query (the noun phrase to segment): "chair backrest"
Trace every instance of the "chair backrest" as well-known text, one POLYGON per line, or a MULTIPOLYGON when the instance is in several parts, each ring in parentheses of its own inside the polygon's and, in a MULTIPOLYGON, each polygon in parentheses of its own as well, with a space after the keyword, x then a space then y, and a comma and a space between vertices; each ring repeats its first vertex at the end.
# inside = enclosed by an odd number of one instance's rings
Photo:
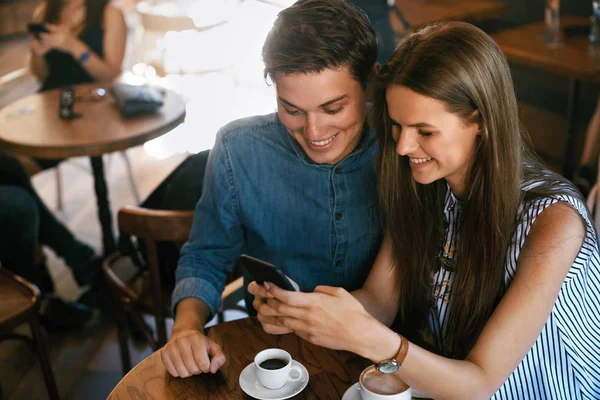
POLYGON ((191 229, 194 211, 192 210, 181 211, 165 210, 153 210, 135 206, 125 206, 118 212, 118 224, 120 232, 135 236, 150 241, 172 241, 179 242, 188 240, 191 229))
POLYGON ((134 206, 126 206, 118 212, 118 225, 121 233, 135 236, 139 239, 143 239, 146 252, 146 259, 149 272, 151 295, 154 306, 154 314, 156 319, 160 345, 166 343, 166 332, 164 327, 165 311, 165 305, 163 299, 163 291, 157 246, 158 241, 169 241, 181 243, 187 240, 191 230, 194 212, 190 210, 183 211, 165 210, 155 210, 134 206))

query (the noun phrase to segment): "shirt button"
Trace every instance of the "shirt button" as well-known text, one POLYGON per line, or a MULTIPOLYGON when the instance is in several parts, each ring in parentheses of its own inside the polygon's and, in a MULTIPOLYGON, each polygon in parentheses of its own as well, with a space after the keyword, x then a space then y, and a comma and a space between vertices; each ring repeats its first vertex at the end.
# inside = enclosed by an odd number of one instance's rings
POLYGON ((342 262, 340 261, 338 261, 335 263, 336 267, 340 267, 342 264, 342 262))
POLYGON ((335 216, 336 220, 340 220, 342 218, 342 214, 340 213, 336 213, 336 214, 335 216))

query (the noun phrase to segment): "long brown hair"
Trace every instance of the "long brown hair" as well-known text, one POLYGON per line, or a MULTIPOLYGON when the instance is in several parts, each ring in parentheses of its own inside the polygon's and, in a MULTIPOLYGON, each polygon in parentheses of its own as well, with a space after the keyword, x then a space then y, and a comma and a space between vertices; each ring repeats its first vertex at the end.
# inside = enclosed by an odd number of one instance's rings
POLYGON ((392 85, 402 85, 417 93, 444 102, 447 110, 469 123, 479 123, 481 131, 466 179, 467 197, 464 202, 461 234, 456 253, 456 272, 454 278, 447 325, 444 334, 442 354, 450 357, 464 358, 475 342, 503 292, 504 263, 508 246, 510 242, 521 197, 520 186, 522 174, 521 164, 527 141, 519 122, 517 102, 508 64, 504 56, 492 39, 478 28, 466 23, 452 22, 427 25, 405 36, 393 56, 383 68, 375 83, 373 93, 372 123, 379 140, 378 176, 383 224, 392 241, 401 300, 398 318, 406 336, 418 341, 418 331, 426 325, 432 302, 431 285, 432 274, 439 268, 438 254, 445 234, 443 208, 447 187, 444 179, 428 185, 420 185, 413 180, 407 158, 397 155, 386 100, 386 88, 392 85))
MULTIPOLYGON (((102 24, 104 8, 110 0, 85 0, 86 15, 84 24, 81 33, 84 33, 97 24, 102 24)), ((43 18, 42 22, 47 22, 55 24, 59 22, 60 13, 65 3, 61 0, 46 0, 43 6, 43 18)))

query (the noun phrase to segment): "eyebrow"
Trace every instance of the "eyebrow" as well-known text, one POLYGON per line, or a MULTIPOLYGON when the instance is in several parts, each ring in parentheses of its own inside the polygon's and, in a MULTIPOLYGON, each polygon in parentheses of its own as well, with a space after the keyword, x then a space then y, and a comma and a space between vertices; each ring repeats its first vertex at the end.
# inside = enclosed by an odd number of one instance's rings
MULTIPOLYGON (((340 96, 321 104, 317 107, 322 108, 324 108, 329 106, 341 100, 345 99, 349 97, 349 94, 345 94, 340 96)), ((288 101, 283 98, 278 96, 278 100, 287 105, 293 107, 297 109, 302 110, 301 108, 288 101)))
MULTIPOLYGON (((407 127, 426 128, 432 128, 437 129, 437 127, 433 125, 424 122, 420 122, 418 123, 407 125, 407 127)), ((395 121, 394 119, 390 118, 395 124, 402 125, 395 121)))

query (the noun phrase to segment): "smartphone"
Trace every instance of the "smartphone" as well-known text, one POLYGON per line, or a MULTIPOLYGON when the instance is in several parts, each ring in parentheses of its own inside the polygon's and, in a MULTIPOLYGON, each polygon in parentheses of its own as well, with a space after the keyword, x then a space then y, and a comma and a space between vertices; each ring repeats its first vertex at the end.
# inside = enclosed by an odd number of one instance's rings
POLYGON ((27 25, 27 29, 29 33, 33 35, 38 39, 40 38, 40 33, 49 33, 49 31, 45 25, 46 24, 40 23, 28 23, 27 25))
POLYGON ((266 281, 274 284, 283 289, 291 291, 296 291, 296 289, 285 275, 273 265, 261 260, 245 255, 241 255, 240 260, 243 267, 247 270, 250 275, 257 283, 262 284, 266 281))

